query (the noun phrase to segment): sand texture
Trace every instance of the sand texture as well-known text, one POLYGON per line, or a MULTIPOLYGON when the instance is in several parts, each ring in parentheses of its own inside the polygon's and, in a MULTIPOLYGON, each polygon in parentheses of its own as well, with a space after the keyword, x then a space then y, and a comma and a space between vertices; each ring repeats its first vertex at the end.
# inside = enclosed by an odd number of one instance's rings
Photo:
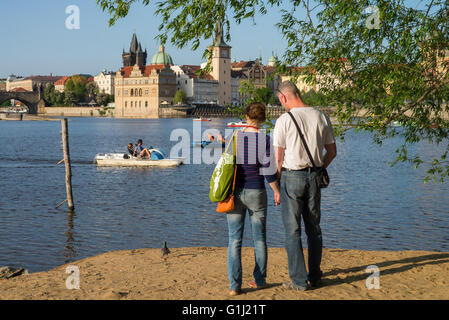
POLYGON ((162 257, 160 249, 142 249, 110 252, 57 267, 49 271, 30 274, 0 281, 0 299, 175 299, 179 300, 192 299, 268 299, 444 299, 449 299, 449 253, 417 251, 366 251, 331 249, 324 249, 322 267, 324 273, 323 286, 312 290, 301 292, 284 289, 282 283, 289 280, 285 248, 269 248, 268 261, 268 288, 262 289, 249 288, 248 284, 252 279, 252 273, 254 265, 254 252, 252 248, 242 248, 243 272, 243 293, 235 297, 229 297, 226 258, 226 248, 173 248, 168 256, 162 257), (373 273, 366 273, 366 266, 376 265, 380 272, 380 289, 366 289, 367 278, 373 273), (67 289, 66 282, 70 274, 66 273, 66 268, 70 265, 78 266, 80 274, 79 289, 67 289))

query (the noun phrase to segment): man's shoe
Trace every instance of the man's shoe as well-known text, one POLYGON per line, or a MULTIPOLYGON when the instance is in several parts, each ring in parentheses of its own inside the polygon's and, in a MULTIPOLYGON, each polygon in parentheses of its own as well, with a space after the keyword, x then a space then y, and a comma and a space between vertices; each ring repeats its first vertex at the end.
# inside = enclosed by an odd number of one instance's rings
POLYGON ((309 286, 297 286, 295 285, 291 282, 285 282, 287 283, 283 283, 283 287, 286 289, 300 291, 305 291, 309 289, 309 286))
POLYGON ((313 281, 309 281, 311 289, 312 288, 316 288, 322 286, 322 282, 321 279, 320 279, 313 281))
POLYGON ((323 273, 324 272, 320 271, 320 274, 318 278, 312 279, 311 280, 308 276, 308 280, 309 282, 311 287, 314 288, 321 286, 322 284, 321 278, 323 277, 323 273))

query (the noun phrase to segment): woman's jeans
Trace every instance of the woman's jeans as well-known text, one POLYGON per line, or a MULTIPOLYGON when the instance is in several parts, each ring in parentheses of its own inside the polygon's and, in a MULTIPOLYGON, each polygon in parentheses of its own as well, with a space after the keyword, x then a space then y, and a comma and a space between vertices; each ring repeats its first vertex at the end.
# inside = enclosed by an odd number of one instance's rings
POLYGON ((229 231, 228 260, 228 275, 230 282, 230 290, 241 290, 242 280, 241 247, 244 230, 244 225, 247 209, 249 214, 255 251, 255 267, 253 273, 254 279, 257 285, 264 285, 266 281, 267 255, 266 232, 267 200, 266 189, 235 189, 235 210, 231 212, 227 213, 227 219, 229 231))

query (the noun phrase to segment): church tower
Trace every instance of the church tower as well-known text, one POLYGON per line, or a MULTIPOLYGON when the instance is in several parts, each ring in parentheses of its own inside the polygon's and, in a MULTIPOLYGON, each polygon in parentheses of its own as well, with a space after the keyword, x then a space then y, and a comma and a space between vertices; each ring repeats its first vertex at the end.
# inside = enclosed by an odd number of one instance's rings
POLYGON ((224 42, 223 37, 223 31, 221 23, 217 23, 215 34, 215 39, 213 45, 208 48, 212 51, 212 60, 211 62, 212 70, 211 74, 215 80, 218 80, 219 85, 218 100, 218 104, 225 106, 231 102, 232 95, 231 90, 231 47, 224 42))
POLYGON ((124 49, 122 55, 123 61, 123 65, 124 67, 129 66, 134 66, 136 63, 139 67, 147 65, 146 64, 147 55, 147 51, 142 51, 141 45, 138 41, 135 33, 134 32, 132 39, 130 47, 129 52, 124 52, 124 49))

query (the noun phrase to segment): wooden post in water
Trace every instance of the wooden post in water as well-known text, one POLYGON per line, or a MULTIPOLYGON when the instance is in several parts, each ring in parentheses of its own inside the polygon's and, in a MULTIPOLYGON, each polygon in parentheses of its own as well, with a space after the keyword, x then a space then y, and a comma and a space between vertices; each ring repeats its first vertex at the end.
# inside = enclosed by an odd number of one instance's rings
POLYGON ((69 146, 68 129, 67 118, 65 118, 61 120, 62 128, 62 134, 63 150, 64 158, 66 173, 66 180, 65 178, 66 185, 66 189, 68 206, 69 210, 73 210, 74 208, 72 191, 71 178, 71 168, 70 159, 69 146))

